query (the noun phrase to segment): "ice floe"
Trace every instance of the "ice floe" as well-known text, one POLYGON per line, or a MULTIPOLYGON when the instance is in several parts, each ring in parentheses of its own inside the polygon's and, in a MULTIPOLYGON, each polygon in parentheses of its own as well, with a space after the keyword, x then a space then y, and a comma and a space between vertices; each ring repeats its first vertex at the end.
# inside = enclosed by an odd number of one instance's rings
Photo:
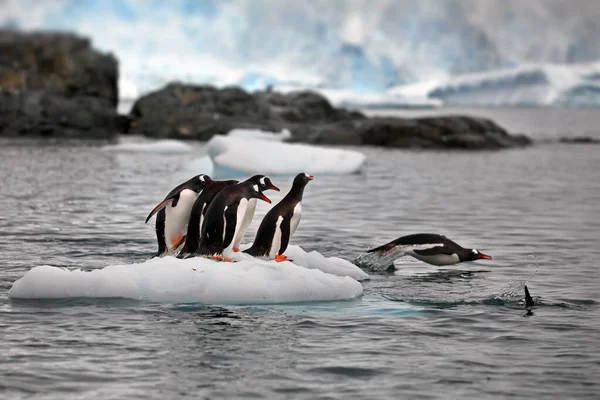
POLYGON ((235 253, 234 263, 218 262, 200 257, 182 260, 173 257, 155 258, 139 263, 109 266, 91 271, 73 270, 45 265, 34 267, 14 283, 9 293, 10 299, 49 299, 83 297, 88 298, 124 298, 156 302, 170 302, 177 303, 200 302, 206 304, 265 304, 341 300, 356 298, 362 294, 362 285, 355 279, 368 279, 368 275, 348 262, 337 258, 327 258, 316 252, 307 253, 298 246, 290 246, 287 256, 295 262, 280 262, 259 260, 242 253, 235 253))
POLYGON ((335 149, 303 144, 295 144, 283 143, 273 140, 265 140, 254 138, 243 138, 217 135, 212 138, 207 145, 207 152, 214 165, 213 176, 218 177, 238 176, 246 174, 289 175, 305 172, 311 174, 344 174, 361 173, 367 157, 360 152, 341 149, 335 149))

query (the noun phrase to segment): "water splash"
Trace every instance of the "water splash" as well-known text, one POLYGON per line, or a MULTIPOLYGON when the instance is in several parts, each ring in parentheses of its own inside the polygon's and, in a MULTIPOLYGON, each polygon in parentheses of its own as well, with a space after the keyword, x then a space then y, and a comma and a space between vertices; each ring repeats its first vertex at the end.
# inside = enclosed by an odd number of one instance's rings
POLYGON ((511 300, 520 299, 519 302, 523 302, 525 305, 524 294, 524 288, 527 283, 537 274, 539 268, 539 264, 537 258, 533 255, 529 255, 534 261, 535 266, 535 270, 527 275, 525 278, 512 279, 505 287, 501 289, 499 294, 494 298, 501 300, 505 300, 509 301, 511 300))

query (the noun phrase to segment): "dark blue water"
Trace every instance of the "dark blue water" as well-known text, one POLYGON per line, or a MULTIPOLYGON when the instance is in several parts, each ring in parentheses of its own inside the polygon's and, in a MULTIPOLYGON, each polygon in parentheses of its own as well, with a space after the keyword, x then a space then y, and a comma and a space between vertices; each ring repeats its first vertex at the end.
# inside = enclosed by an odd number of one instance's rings
MULTIPOLYGON (((492 152, 444 152, 360 148, 369 158, 365 175, 316 177, 305 192, 303 219, 292 241, 306 249, 350 259, 367 249, 402 235, 420 232, 442 233, 460 243, 492 255, 494 260, 440 270, 409 259, 400 260, 395 273, 374 274, 364 285, 364 297, 350 301, 286 305, 221 307, 196 304, 156 304, 131 300, 82 299, 11 301, 6 297, 13 282, 35 266, 45 264, 86 269, 143 261, 155 250, 153 226, 142 223, 149 211, 175 184, 191 175, 185 165, 198 154, 166 155, 102 151, 99 143, 54 143, 43 145, 29 141, 3 141, 0 150, 1 193, 0 234, 0 397, 5 398, 306 398, 575 398, 598 398, 600 369, 599 267, 600 247, 600 146, 544 144, 525 149, 492 152), (538 305, 528 316, 521 303, 525 281, 538 305)), ((578 123, 597 136, 600 116, 594 112, 578 123)), ((555 111, 535 111, 537 116, 521 122, 523 133, 539 132, 531 120, 555 111)), ((272 178, 286 191, 291 178, 272 178)), ((259 207, 258 220, 266 209, 259 207)))

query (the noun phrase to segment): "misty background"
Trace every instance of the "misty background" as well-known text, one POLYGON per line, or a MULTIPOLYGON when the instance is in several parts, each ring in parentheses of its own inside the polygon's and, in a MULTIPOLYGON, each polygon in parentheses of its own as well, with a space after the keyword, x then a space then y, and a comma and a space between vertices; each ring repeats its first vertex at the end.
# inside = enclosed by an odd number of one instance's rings
POLYGON ((427 102, 433 100, 447 104, 494 106, 597 106, 600 102, 600 24, 600 3, 588 1, 536 0, 532 1, 414 0, 340 1, 321 0, 289 1, 267 0, 216 1, 76 0, 0 0, 0 27, 24 30, 51 30, 72 31, 90 38, 97 49, 117 55, 120 65, 120 99, 132 99, 174 80, 218 85, 239 85, 249 90, 267 87, 334 89, 348 94, 377 93, 380 101, 404 99, 427 102))

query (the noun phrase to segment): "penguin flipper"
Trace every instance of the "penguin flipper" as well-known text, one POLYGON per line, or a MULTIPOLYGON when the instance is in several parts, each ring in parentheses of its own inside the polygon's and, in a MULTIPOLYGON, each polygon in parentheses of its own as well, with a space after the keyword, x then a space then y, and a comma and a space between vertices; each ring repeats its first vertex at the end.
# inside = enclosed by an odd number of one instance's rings
POLYGON ((226 249, 230 245, 234 238, 237 221, 237 207, 229 207, 225 212, 225 219, 226 223, 225 230, 225 234, 223 242, 223 249, 226 249))
POLYGON ((289 218, 284 218, 280 225, 281 235, 281 240, 280 247, 277 254, 281 255, 284 253, 288 246, 290 238, 291 226, 291 217, 289 218))
POLYGON ((156 206, 150 213, 147 217, 145 221, 146 224, 150 218, 159 211, 166 207, 169 203, 169 202, 173 201, 173 206, 175 206, 179 198, 179 192, 172 196, 168 197, 156 206))

